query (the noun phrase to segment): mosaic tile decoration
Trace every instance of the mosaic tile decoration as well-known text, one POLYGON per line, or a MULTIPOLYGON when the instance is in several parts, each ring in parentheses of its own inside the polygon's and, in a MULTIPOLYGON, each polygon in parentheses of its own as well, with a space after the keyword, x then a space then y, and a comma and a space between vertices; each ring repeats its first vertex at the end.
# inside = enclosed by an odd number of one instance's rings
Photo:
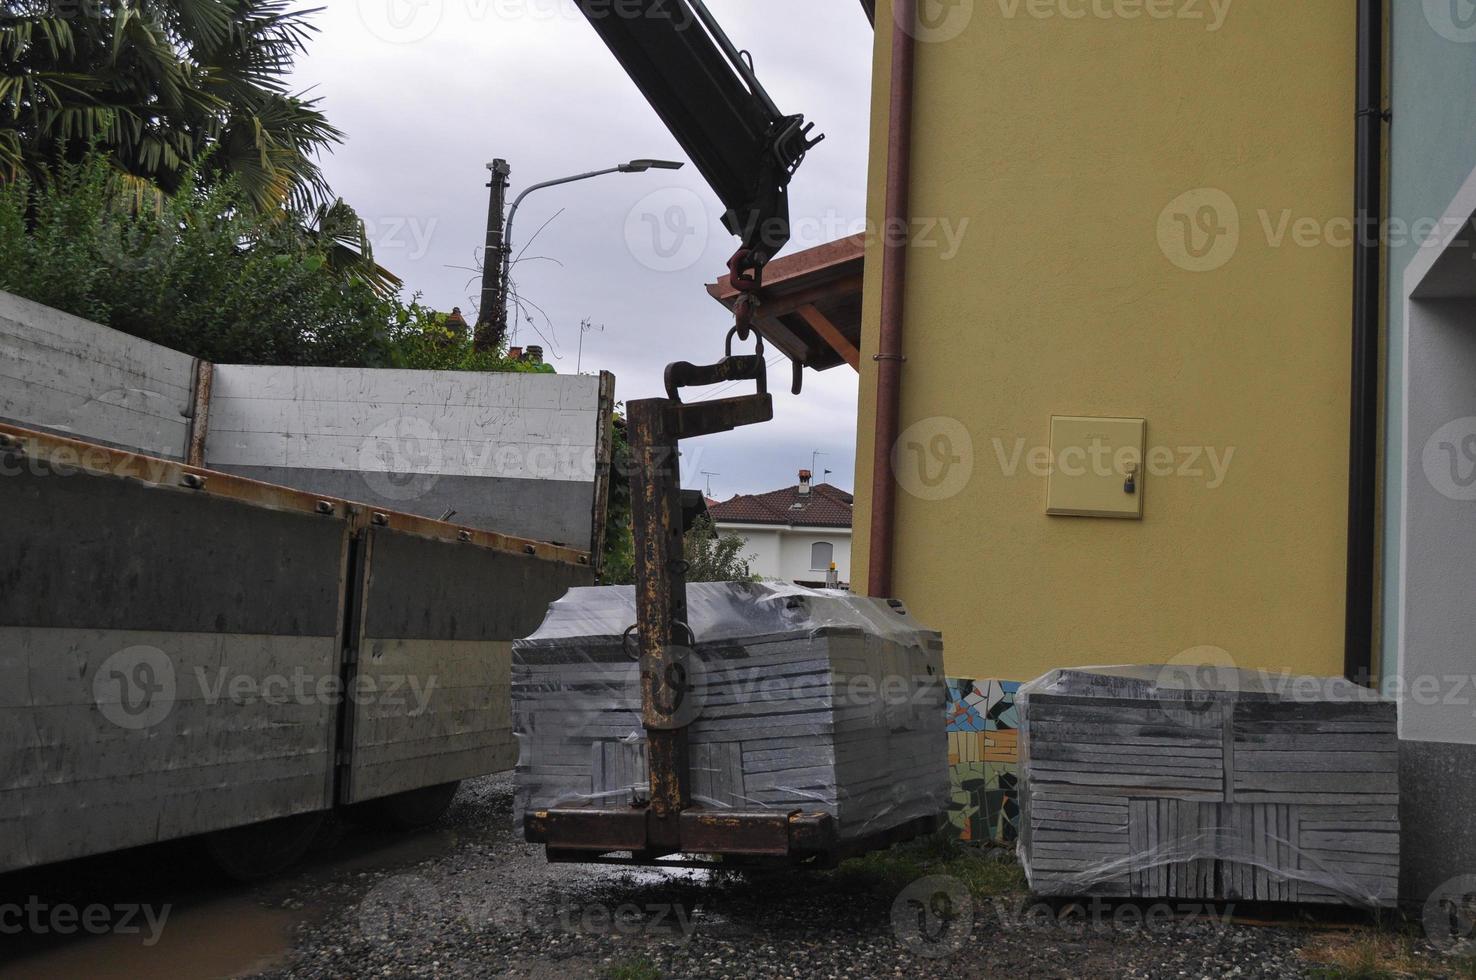
POLYGON ((1019 768, 1017 717, 1015 698, 1020 682, 992 680, 979 681, 950 679, 948 714, 949 762, 952 800, 948 817, 964 840, 1012 843, 1016 840, 1019 816, 1018 791, 1019 768))

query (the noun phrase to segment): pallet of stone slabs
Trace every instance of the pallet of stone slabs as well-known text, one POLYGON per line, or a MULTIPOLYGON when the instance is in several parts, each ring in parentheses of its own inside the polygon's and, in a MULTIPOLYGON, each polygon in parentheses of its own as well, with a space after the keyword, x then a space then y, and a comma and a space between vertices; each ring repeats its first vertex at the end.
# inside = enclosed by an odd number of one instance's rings
POLYGON ((1027 833, 1031 887, 1041 893, 1248 901, 1389 905, 1396 899, 1398 881, 1398 824, 1396 807, 1314 806, 1271 804, 1213 804, 1171 799, 1037 799, 1032 801, 1027 833))

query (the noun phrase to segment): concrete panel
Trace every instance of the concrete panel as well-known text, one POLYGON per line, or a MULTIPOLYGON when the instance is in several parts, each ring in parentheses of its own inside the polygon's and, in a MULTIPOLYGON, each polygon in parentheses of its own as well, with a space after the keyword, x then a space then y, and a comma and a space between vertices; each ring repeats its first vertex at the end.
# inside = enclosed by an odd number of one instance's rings
POLYGON ((454 509, 456 523, 588 548, 598 464, 601 411, 600 377, 582 376, 236 366, 224 365, 216 367, 205 459, 210 467, 437 518, 454 509))
POLYGON ((381 638, 486 641, 510 641, 531 634, 543 621, 550 605, 571 587, 594 584, 591 568, 374 529, 367 602, 364 611, 364 636, 381 638))
POLYGON ((594 501, 594 483, 396 473, 392 474, 281 466, 251 466, 217 465, 212 468, 261 481, 298 488, 315 493, 363 502, 438 520, 452 511, 451 523, 585 549, 590 545, 590 517, 594 501))
POLYGON ((348 528, 342 519, 278 512, 244 503, 130 481, 79 474, 60 476, 29 462, 0 481, 0 625, 288 635, 334 636, 340 628, 338 564, 348 528))
POLYGON ((169 458, 184 459, 191 411, 195 358, 7 293, 0 292, 0 420, 169 458))
POLYGON ((1431 892, 1455 876, 1476 874, 1476 797, 1476 785, 1470 777, 1476 770, 1476 746, 1444 743, 1405 741, 1400 744, 1402 859, 1401 897, 1406 901, 1423 902, 1431 892))
POLYGON ((0 822, 0 871, 215 830, 330 807, 339 701, 330 685, 338 680, 348 531, 348 520, 259 508, 197 492, 90 474, 58 475, 32 459, 0 482, 0 645, 0 822))
POLYGON ((510 717, 510 642, 531 633, 542 622, 548 606, 572 585, 592 585, 592 569, 372 528, 360 546, 362 604, 356 615, 352 714, 345 740, 353 748, 340 802, 359 802, 403 791, 512 768, 517 758, 510 717))
POLYGON ((352 779, 353 800, 363 800, 513 768, 517 755, 510 719, 510 642, 368 639, 358 669, 352 779))

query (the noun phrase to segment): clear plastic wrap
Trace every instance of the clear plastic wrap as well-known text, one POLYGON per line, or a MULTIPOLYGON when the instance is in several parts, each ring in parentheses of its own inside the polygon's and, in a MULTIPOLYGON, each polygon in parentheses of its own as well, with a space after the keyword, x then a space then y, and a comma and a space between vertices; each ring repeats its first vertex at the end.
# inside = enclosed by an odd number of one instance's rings
MULTIPOLYGON (((712 809, 824 811, 835 815, 842 840, 861 838, 946 809, 949 795, 942 644, 939 635, 920 626, 900 607, 846 593, 771 583, 702 583, 686 587, 693 653, 688 684, 692 715, 688 733, 693 802, 712 809)), ((552 606, 540 630, 513 646, 513 728, 519 742, 515 813, 519 828, 526 810, 584 805, 614 807, 642 802, 649 791, 634 626, 636 615, 633 587, 575 588, 552 606)))
POLYGON ((1313 678, 1212 666, 1173 665, 1059 669, 1021 687, 1017 695, 1022 776, 1020 856, 1033 890, 1043 895, 1311 902, 1388 906, 1397 900, 1399 869, 1398 750, 1395 705, 1341 678, 1313 678))

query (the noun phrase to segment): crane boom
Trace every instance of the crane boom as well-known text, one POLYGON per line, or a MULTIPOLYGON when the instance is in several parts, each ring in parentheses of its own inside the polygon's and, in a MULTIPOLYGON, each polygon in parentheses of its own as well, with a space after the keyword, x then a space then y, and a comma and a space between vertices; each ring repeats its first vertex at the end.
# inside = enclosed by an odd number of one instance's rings
POLYGON ((757 79, 748 55, 736 48, 701 0, 578 0, 583 13, 725 206, 724 225, 742 241, 737 272, 755 273, 790 240, 787 185, 809 149, 824 137, 811 138, 803 116, 782 114, 757 79))

